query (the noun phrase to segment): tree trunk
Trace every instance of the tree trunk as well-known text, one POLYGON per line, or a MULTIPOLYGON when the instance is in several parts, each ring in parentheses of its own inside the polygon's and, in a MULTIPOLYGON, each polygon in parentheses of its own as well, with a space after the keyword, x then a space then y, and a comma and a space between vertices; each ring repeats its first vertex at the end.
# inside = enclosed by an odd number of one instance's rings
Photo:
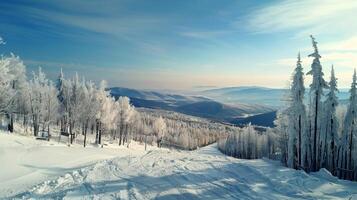
POLYGON ((332 117, 331 119, 331 124, 330 131, 332 135, 331 138, 332 138, 331 141, 331 145, 330 143, 331 148, 330 149, 332 158, 329 158, 333 160, 329 161, 330 165, 331 163, 330 170, 331 170, 333 175, 336 175, 335 158, 335 150, 336 152, 335 146, 335 142, 334 140, 335 136, 333 132, 333 127, 334 125, 332 117))
POLYGON ((121 123, 120 126, 119 141, 119 147, 122 143, 123 131, 124 126, 123 128, 123 123, 121 123))
POLYGON ((86 146, 87 132, 87 129, 85 129, 84 132, 84 141, 83 144, 85 148, 86 146))
POLYGON ((313 167, 312 165, 313 171, 317 171, 317 127, 318 111, 318 91, 316 91, 315 102, 315 109, 314 124, 313 141, 313 167))
POLYGON ((299 167, 303 166, 301 164, 301 137, 302 139, 301 134, 302 134, 301 119, 301 115, 299 115, 298 124, 299 128, 298 126, 299 131, 297 132, 299 132, 298 135, 299 140, 298 143, 298 163, 299 167))
POLYGON ((14 115, 12 112, 10 115, 10 119, 9 130, 11 133, 14 132, 14 115))
POLYGON ((100 121, 99 123, 99 135, 98 140, 99 144, 101 144, 102 130, 102 125, 100 121))
POLYGON ((99 144, 99 123, 100 122, 96 121, 95 130, 96 128, 96 144, 99 144))
POLYGON ((47 127, 48 137, 47 139, 49 142, 50 138, 50 125, 49 122, 47 127))
MULTIPOLYGON (((345 169, 353 170, 352 167, 352 157, 353 141, 353 136, 354 122, 354 118, 352 121, 352 126, 349 143, 349 147, 348 168, 345 169)), ((352 173, 351 175, 350 173, 348 179, 349 177, 352 181, 352 173)))
POLYGON ((145 135, 145 152, 147 149, 147 135, 145 135))

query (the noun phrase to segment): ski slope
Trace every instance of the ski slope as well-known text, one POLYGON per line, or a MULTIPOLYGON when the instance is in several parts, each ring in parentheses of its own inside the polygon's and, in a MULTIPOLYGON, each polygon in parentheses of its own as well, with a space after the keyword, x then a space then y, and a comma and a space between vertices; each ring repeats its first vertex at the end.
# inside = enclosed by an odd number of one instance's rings
POLYGON ((130 148, 94 148, 69 147, 52 143, 35 141, 21 136, 7 136, 0 135, 0 160, 2 164, 0 175, 0 198, 23 199, 174 199, 357 199, 357 183, 337 179, 324 170, 311 174, 283 167, 279 162, 265 159, 253 160, 241 160, 225 156, 218 151, 215 145, 208 146, 192 152, 154 148, 146 152, 141 145, 134 145, 130 148), (5 160, 11 163, 2 167, 5 160), (17 152, 23 156, 13 157, 17 152), (25 185, 18 185, 25 179, 25 185), (16 148, 10 149, 11 144, 16 148))

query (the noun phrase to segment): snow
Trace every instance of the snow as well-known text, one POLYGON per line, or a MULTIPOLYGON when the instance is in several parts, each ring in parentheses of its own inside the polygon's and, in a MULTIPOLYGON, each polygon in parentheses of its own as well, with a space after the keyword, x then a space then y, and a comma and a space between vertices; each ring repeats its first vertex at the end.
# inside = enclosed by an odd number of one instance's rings
MULTIPOLYGON (((112 158, 120 156, 123 150, 122 149, 126 150, 128 148, 112 148, 105 147, 107 148, 90 147, 84 148, 80 145, 74 145, 70 147, 54 140, 49 142, 36 140, 28 137, 16 135, 12 135, 0 132, 0 193, 0 197, 12 195, 12 194, 25 191, 34 185, 34 183, 39 183, 44 181, 64 174, 83 167, 89 166, 100 160, 112 158)), ((124 153, 127 154, 134 154, 134 151, 124 153)))
POLYGON ((0 134, 0 160, 1 164, 0 177, 0 198, 23 199, 350 199, 357 199, 357 183, 338 179, 334 177, 325 169, 311 174, 284 167, 279 162, 266 159, 250 160, 237 159, 223 155, 217 150, 216 145, 211 145, 195 151, 181 151, 152 147, 145 152, 143 146, 138 144, 133 144, 130 148, 109 146, 102 148, 73 146, 69 147, 55 142, 37 141, 32 138, 21 136, 0 134))

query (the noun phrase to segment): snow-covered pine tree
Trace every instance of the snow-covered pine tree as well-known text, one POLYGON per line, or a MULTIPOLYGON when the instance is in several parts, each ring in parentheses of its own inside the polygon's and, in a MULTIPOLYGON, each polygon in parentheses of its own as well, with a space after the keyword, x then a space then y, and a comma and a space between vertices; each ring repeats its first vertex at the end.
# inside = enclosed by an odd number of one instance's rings
POLYGON ((65 114, 66 110, 65 97, 65 81, 63 72, 61 67, 60 73, 57 79, 56 78, 55 86, 58 92, 57 93, 57 97, 59 102, 59 106, 60 124, 60 129, 61 131, 65 131, 65 114))
POLYGON ((289 109, 285 108, 277 111, 277 115, 275 121, 274 120, 274 125, 276 126, 274 129, 278 136, 279 146, 281 153, 281 162, 286 165, 287 165, 288 157, 288 138, 289 134, 288 127, 288 110, 289 109))
POLYGON ((331 173, 335 174, 336 166, 337 155, 338 135, 338 130, 339 124, 336 115, 336 108, 338 105, 338 99, 335 92, 338 92, 337 85, 337 79, 336 79, 333 66, 332 65, 331 72, 331 77, 329 83, 329 91, 326 99, 324 103, 324 113, 323 126, 321 131, 320 138, 321 153, 322 153, 321 157, 320 168, 324 168, 328 169, 331 173))
POLYGON ((317 47, 317 43, 314 37, 311 36, 313 48, 314 48, 314 53, 310 54, 309 57, 313 57, 313 62, 311 66, 311 70, 306 75, 312 75, 312 83, 310 86, 310 103, 309 107, 310 129, 310 134, 312 142, 312 157, 311 155, 312 162, 311 171, 317 171, 319 166, 318 161, 319 155, 318 150, 318 146, 319 142, 318 142, 321 123, 322 111, 321 99, 323 95, 323 89, 328 87, 326 82, 323 77, 324 75, 322 71, 322 67, 320 61, 321 56, 320 55, 317 47))
POLYGON ((350 170, 354 170, 353 163, 353 155, 354 141, 357 136, 356 124, 357 114, 357 83, 356 70, 354 70, 353 81, 351 85, 350 94, 349 104, 345 118, 343 131, 340 145, 339 162, 339 166, 338 177, 346 179, 352 179, 351 175, 350 170))
POLYGON ((288 109, 290 111, 288 117, 289 117, 288 126, 289 135, 288 150, 288 163, 287 163, 289 167, 297 169, 301 167, 305 168, 309 166, 309 155, 308 146, 310 142, 309 138, 307 134, 306 125, 306 111, 304 103, 303 104, 305 91, 304 82, 304 76, 303 69, 301 63, 301 58, 299 53, 297 62, 296 67, 294 71, 292 84, 291 89, 291 103, 288 109))

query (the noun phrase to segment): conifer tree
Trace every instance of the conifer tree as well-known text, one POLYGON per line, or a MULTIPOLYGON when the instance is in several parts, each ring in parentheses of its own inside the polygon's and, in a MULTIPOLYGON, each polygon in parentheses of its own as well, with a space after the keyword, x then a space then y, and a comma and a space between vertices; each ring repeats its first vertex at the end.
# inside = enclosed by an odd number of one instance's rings
POLYGON ((310 86, 310 103, 309 107, 310 107, 309 111, 310 123, 310 134, 312 142, 312 157, 311 155, 312 163, 312 171, 318 171, 318 136, 320 131, 321 123, 321 118, 322 110, 321 99, 323 95, 323 88, 327 88, 327 84, 323 77, 322 67, 320 61, 321 56, 320 56, 315 39, 312 35, 311 37, 314 50, 314 53, 310 54, 309 57, 313 57, 313 62, 311 66, 311 70, 307 74, 312 76, 312 83, 310 86))
POLYGON ((306 111, 304 103, 303 104, 305 91, 304 82, 304 77, 300 54, 299 54, 295 70, 294 71, 292 84, 291 89, 291 104, 289 108, 289 121, 288 128, 289 132, 288 155, 288 166, 294 168, 304 167, 309 164, 308 159, 308 151, 307 145, 309 144, 309 140, 307 136, 306 125, 306 111))
POLYGON ((321 153, 322 153, 320 167, 326 168, 334 174, 336 169, 337 152, 338 138, 338 128, 339 124, 336 115, 336 108, 338 105, 338 99, 335 92, 338 92, 337 85, 337 78, 336 80, 333 65, 331 71, 331 76, 329 84, 329 91, 326 99, 324 103, 324 125, 321 131, 320 137, 321 153))
POLYGON ((353 76, 353 81, 351 85, 350 94, 349 104, 345 118, 343 131, 341 140, 340 149, 339 164, 340 170, 338 175, 342 178, 352 178, 348 172, 348 170, 353 170, 353 156, 354 140, 356 139, 357 135, 356 129, 357 109, 357 87, 356 89, 357 82, 356 71, 355 69, 353 76))

